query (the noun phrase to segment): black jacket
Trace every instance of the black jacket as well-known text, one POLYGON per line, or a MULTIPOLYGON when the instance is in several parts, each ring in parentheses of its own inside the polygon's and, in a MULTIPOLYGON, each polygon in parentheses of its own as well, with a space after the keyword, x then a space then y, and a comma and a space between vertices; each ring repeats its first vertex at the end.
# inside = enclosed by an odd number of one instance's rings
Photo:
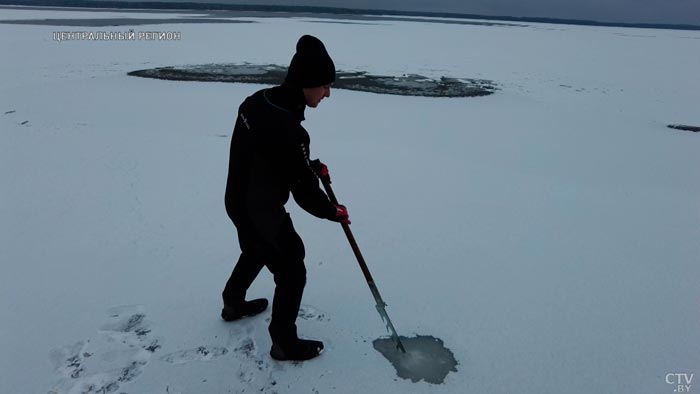
POLYGON ((319 186, 318 177, 310 166, 309 157, 310 137, 301 124, 304 119, 305 99, 301 90, 282 85, 273 88, 260 90, 245 100, 240 106, 232 137, 225 200, 227 213, 237 227, 251 225, 268 240, 274 240, 287 214, 284 208, 291 192, 298 205, 315 216, 329 219, 335 216, 336 209, 319 186))

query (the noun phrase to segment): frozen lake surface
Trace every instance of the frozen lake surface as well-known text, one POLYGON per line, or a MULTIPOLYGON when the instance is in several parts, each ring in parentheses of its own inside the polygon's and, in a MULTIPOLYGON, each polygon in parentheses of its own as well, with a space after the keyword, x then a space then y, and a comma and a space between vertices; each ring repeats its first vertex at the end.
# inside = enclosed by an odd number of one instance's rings
MULTIPOLYGON (((0 24, 0 126, 0 352, 0 393, 356 393, 598 393, 673 394, 681 378, 700 374, 700 316, 697 312, 700 271, 700 134, 666 127, 670 125, 699 126, 700 78, 700 32, 536 24, 466 24, 443 21, 330 19, 311 16, 227 16, 233 23, 180 23, 178 13, 90 12, 1 8, 0 20, 85 19, 85 25, 0 24), (499 90, 484 97, 446 98, 388 95, 338 89, 315 110, 307 109, 305 125, 311 136, 311 154, 329 165, 337 197, 349 208, 354 233, 401 336, 440 338, 459 364, 438 384, 397 376, 397 370, 372 344, 386 331, 340 226, 309 216, 290 202, 287 207, 306 246, 307 285, 298 324, 301 337, 323 340, 327 348, 320 358, 300 364, 276 363, 269 357, 268 312, 231 325, 220 320, 220 293, 239 253, 235 230, 223 207, 230 138, 239 103, 265 85, 161 80, 130 77, 128 71, 209 64, 287 65, 302 33, 321 37, 339 70, 389 76, 420 75, 434 80, 446 76, 493 81, 499 90), (53 40, 57 32, 128 32, 132 22, 110 27, 90 20, 144 18, 167 23, 133 25, 137 40, 53 40), (178 32, 178 40, 137 39, 141 33, 178 32)), ((271 297, 275 283, 265 270, 249 291, 251 297, 271 297)), ((210 18, 194 11, 186 18, 210 18)))

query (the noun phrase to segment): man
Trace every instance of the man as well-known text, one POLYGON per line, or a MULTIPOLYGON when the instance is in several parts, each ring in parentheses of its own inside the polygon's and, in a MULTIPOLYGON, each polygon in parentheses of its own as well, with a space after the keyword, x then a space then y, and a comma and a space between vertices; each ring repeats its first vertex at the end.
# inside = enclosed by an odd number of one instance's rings
POLYGON ((319 186, 318 176, 329 177, 327 167, 318 161, 309 161, 309 135, 301 125, 306 106, 316 108, 324 98, 330 97, 330 87, 335 78, 335 67, 322 42, 313 36, 306 35, 300 38, 283 84, 269 89, 262 89, 246 99, 240 106, 231 141, 229 168, 225 199, 227 212, 237 229, 241 255, 223 291, 224 308, 221 315, 224 320, 231 321, 261 313, 269 305, 266 299, 245 300, 245 293, 264 265, 273 274, 276 285, 269 331, 272 340, 271 357, 278 360, 307 360, 319 355, 324 347, 321 341, 299 339, 295 322, 298 314, 306 279, 304 244, 293 228, 291 219, 284 207, 291 193, 299 206, 315 216, 338 222, 350 223, 345 206, 332 204, 319 186))

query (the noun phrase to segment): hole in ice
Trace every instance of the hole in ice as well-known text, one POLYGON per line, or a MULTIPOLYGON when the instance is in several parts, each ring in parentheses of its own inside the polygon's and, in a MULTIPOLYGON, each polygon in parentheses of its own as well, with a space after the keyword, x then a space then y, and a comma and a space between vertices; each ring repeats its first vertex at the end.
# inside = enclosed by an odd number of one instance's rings
POLYGON ((407 353, 402 352, 396 348, 395 342, 390 338, 380 338, 373 341, 374 348, 382 354, 395 368, 399 377, 416 382, 423 380, 430 383, 437 384, 443 383, 449 372, 457 372, 457 362, 452 351, 445 347, 443 341, 437 338, 421 335, 411 338, 400 336, 401 341, 407 353))

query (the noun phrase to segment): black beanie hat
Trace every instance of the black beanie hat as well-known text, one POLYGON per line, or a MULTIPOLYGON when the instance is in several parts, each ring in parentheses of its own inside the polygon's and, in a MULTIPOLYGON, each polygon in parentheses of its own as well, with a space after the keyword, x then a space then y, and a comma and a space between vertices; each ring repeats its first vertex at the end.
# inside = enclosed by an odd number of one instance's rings
POLYGON ((334 82, 336 77, 335 66, 332 60, 328 54, 323 44, 318 38, 308 35, 304 35, 298 41, 296 47, 296 52, 292 59, 287 72, 285 83, 297 87, 303 88, 318 87, 334 82))

